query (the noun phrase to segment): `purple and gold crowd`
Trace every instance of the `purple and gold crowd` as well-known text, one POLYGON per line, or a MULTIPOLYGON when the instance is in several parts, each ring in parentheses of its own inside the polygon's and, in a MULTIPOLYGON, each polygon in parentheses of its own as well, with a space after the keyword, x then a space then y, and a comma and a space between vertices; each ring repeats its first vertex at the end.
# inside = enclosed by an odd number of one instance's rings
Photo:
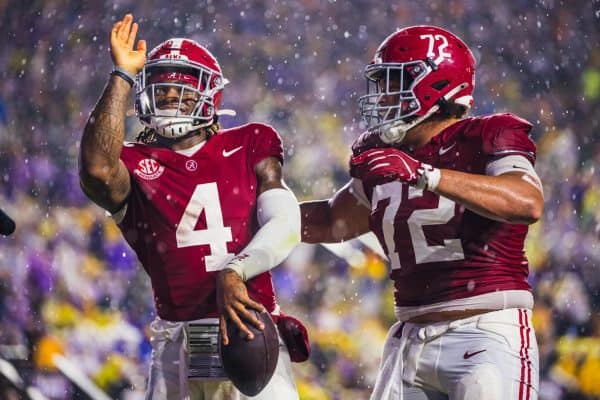
MULTIPOLYGON (((540 349, 540 399, 600 399, 600 178, 596 170, 600 165, 600 4, 588 1, 510 1, 477 0, 381 3, 367 0, 331 1, 179 1, 170 6, 158 1, 82 2, 63 0, 0 3, 0 208, 15 219, 18 228, 11 237, 0 237, 0 359, 9 361, 29 385, 37 387, 50 399, 80 398, 82 390, 64 374, 64 359, 113 399, 142 400, 150 348, 145 330, 154 317, 150 283, 113 221, 82 195, 78 180, 77 154, 82 128, 112 69, 108 46, 108 31, 118 17, 130 10, 140 22, 140 35, 152 47, 168 37, 189 37, 208 47, 219 60, 225 75, 232 83, 224 91, 224 107, 237 110, 237 117, 221 117, 225 127, 251 120, 270 123, 281 133, 286 149, 285 178, 300 200, 328 197, 347 180, 350 145, 361 129, 356 100, 366 90, 361 72, 379 43, 396 28, 424 23, 452 29, 472 47, 478 63, 474 114, 511 111, 531 121, 538 152, 536 167, 545 188, 545 211, 542 220, 531 228, 527 248, 536 303, 534 322, 540 349)), ((365 399, 372 388, 386 331, 393 322, 392 290, 385 261, 366 245, 350 243, 343 258, 322 246, 302 245, 273 274, 282 309, 308 323, 313 351, 309 362, 293 365, 302 400, 365 399)), ((133 113, 133 101, 126 127, 131 140, 141 128, 133 113)), ((14 391, 0 377, 0 398, 18 398, 14 391)))

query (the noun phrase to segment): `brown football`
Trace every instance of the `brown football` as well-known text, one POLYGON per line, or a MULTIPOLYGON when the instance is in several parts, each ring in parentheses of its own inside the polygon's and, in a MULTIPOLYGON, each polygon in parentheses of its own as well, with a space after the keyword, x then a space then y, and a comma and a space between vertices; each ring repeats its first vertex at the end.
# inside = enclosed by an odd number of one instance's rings
POLYGON ((223 367, 228 377, 239 391, 248 396, 254 396, 261 392, 271 379, 277 365, 279 352, 279 338, 275 324, 268 313, 259 313, 254 310, 248 310, 264 323, 265 328, 261 331, 246 321, 246 325, 254 335, 254 340, 247 340, 243 332, 239 330, 231 320, 227 320, 227 329, 229 340, 228 346, 223 346, 219 334, 219 349, 223 367))

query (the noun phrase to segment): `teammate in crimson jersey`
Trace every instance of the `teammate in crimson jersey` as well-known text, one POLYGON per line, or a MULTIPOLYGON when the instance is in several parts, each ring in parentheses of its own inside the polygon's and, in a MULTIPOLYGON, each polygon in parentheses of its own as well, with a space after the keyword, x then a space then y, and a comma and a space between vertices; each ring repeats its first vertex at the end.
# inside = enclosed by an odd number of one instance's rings
MULTIPOLYGON (((217 61, 208 50, 189 39, 171 39, 159 45, 146 56, 146 44, 142 40, 134 47, 138 27, 129 13, 112 28, 110 43, 115 69, 87 124, 82 138, 80 171, 81 187, 90 198, 111 213, 151 279, 158 318, 151 324, 152 361, 146 399, 246 399, 225 377, 216 348, 219 326, 224 343, 228 342, 224 316, 232 318, 252 340, 253 335, 240 318, 261 328, 261 323, 246 307, 279 315, 269 270, 281 262, 300 239, 300 216, 297 201, 284 184, 282 176, 283 149, 280 136, 269 126, 256 122, 222 131, 217 121, 223 88, 227 82, 217 61), (145 129, 134 143, 123 143, 126 103, 136 75, 136 111, 145 129)), ((291 370, 289 353, 284 345, 281 349, 276 371, 269 384, 254 399, 298 399, 291 370)))
POLYGON ((464 115, 473 103, 475 60, 467 45, 452 33, 434 26, 416 26, 399 30, 386 38, 365 71, 369 92, 358 101, 368 128, 354 143, 350 167, 351 181, 328 200, 308 202, 301 204, 303 241, 314 243, 346 240, 372 230, 387 253, 395 286, 395 310, 398 321, 390 329, 372 399, 463 399, 536 399, 538 387, 538 351, 531 323, 532 295, 527 279, 528 265, 524 252, 524 241, 529 225, 538 220, 543 208, 543 196, 540 181, 534 169, 536 147, 529 136, 532 124, 510 113, 468 118, 464 115))

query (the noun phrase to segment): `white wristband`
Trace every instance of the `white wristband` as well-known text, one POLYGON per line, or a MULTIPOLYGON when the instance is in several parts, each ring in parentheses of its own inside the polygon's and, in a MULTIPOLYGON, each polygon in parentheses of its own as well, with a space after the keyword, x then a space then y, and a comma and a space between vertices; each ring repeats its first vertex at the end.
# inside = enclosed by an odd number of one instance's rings
POLYGON ((419 171, 420 175, 421 175, 416 186, 416 187, 430 191, 434 191, 439 184, 441 177, 441 173, 440 169, 431 166, 427 164, 422 164, 422 170, 419 171))
POLYGON ((437 187, 439 184, 441 177, 441 170, 437 168, 433 168, 433 169, 427 172, 426 171, 427 178, 427 182, 426 189, 429 191, 434 191, 437 187))

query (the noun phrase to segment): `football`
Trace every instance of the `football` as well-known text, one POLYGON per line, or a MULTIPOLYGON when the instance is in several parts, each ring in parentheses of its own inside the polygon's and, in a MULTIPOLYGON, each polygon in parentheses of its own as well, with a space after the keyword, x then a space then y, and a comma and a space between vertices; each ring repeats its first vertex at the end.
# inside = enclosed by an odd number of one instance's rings
POLYGON ((228 346, 223 346, 219 334, 219 350, 223 367, 228 377, 239 391, 248 396, 254 396, 261 392, 268 383, 273 375, 278 361, 279 349, 279 338, 275 324, 268 313, 259 313, 254 310, 248 310, 255 314, 258 319, 262 321, 265 327, 263 331, 246 322, 246 325, 254 335, 254 340, 247 340, 244 334, 231 320, 227 320, 227 329, 229 340, 228 346))

